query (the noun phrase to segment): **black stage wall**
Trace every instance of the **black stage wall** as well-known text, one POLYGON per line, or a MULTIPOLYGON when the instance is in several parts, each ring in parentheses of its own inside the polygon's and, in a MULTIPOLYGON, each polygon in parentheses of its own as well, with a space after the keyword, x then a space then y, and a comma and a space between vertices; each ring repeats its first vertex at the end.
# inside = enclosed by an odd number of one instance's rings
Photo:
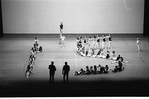
POLYGON ((3 37, 3 31, 2 18, 2 11, 1 4, 1 0, 0 1, 0 38, 3 37))
POLYGON ((149 1, 147 0, 145 0, 145 1, 144 5, 145 3, 144 8, 144 24, 143 35, 145 36, 149 36, 149 33, 147 31, 147 3, 149 3, 149 1))

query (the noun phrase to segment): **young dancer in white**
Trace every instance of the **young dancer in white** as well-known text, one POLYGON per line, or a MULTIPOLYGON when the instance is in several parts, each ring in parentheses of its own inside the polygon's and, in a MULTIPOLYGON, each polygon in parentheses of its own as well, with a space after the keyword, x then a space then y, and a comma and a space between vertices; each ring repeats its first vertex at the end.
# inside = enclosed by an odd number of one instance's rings
POLYGON ((61 43, 64 48, 65 46, 65 36, 63 34, 61 37, 61 43))
POLYGON ((103 49, 105 49, 106 45, 106 39, 105 35, 103 35, 102 48, 103 49))
POLYGON ((60 31, 60 37, 59 44, 63 43, 62 42, 61 38, 63 31, 63 24, 62 21, 59 27, 60 31))
POLYGON ((136 43, 137 47, 137 51, 140 52, 141 51, 140 47, 140 43, 139 38, 137 38, 136 43))
POLYGON ((110 34, 109 35, 109 39, 108 48, 111 49, 112 48, 111 43, 112 45, 112 38, 110 34))

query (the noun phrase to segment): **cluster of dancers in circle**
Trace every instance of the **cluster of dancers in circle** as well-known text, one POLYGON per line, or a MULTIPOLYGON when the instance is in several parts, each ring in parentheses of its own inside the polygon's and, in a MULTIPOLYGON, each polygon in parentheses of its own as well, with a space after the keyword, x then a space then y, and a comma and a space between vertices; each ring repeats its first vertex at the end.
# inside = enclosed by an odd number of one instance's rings
POLYGON ((124 61, 124 58, 120 55, 116 56, 116 55, 115 51, 111 51, 110 53, 109 49, 112 49, 112 38, 110 34, 108 36, 102 35, 104 36, 99 36, 99 35, 92 37, 87 37, 83 38, 81 37, 77 37, 77 53, 84 57, 86 56, 89 57, 94 57, 112 60, 111 64, 117 63, 117 64, 113 70, 111 69, 109 69, 108 65, 104 66, 98 65, 100 66, 93 65, 95 66, 90 66, 90 69, 89 66, 86 66, 86 70, 85 71, 82 67, 79 71, 75 71, 75 75, 93 74, 108 73, 110 71, 114 72, 121 71, 124 69, 124 63, 128 63, 128 61, 124 61), (107 52, 104 56, 104 53, 103 53, 105 49, 107 49, 107 52))
POLYGON ((35 65, 36 54, 39 53, 43 52, 42 46, 39 46, 39 42, 37 37, 35 37, 34 44, 32 48, 31 47, 31 52, 29 58, 28 64, 26 69, 25 76, 27 78, 29 78, 32 73, 33 75, 33 72, 32 72, 35 65))

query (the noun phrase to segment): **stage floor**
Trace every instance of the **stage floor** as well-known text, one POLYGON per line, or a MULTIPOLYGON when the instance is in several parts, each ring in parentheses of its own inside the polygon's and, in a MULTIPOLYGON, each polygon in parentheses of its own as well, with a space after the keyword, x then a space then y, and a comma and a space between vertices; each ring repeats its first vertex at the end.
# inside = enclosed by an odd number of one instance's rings
MULTIPOLYGON (((30 50, 33 45, 35 35, 29 36, 12 36, 14 35, 9 36, 7 35, 0 39, 0 96, 110 96, 138 96, 136 95, 144 96, 149 95, 146 91, 148 87, 149 75, 149 45, 148 38, 144 37, 141 35, 134 36, 124 35, 123 36, 119 35, 114 35, 112 44, 113 48, 109 51, 116 51, 116 55, 120 55, 124 57, 124 60, 130 61, 126 65, 124 71, 115 73, 110 72, 107 74, 85 75, 81 76, 74 76, 75 71, 81 68, 85 68, 87 66, 92 66, 101 64, 103 66, 108 65, 110 69, 113 69, 116 64, 111 64, 111 60, 101 59, 102 58, 83 57, 76 53, 76 35, 66 35, 65 45, 64 49, 59 43, 58 35, 47 36, 45 35, 38 35, 39 43, 43 48, 44 53, 39 53, 35 61, 35 66, 33 70, 33 75, 31 75, 29 79, 25 78, 25 72, 28 61, 29 60, 30 50), (70 66, 69 83, 67 84, 63 84, 62 72, 62 68, 66 60, 70 66), (55 84, 49 84, 49 73, 48 66, 53 60, 57 69, 55 75, 55 84), (136 41, 136 37, 140 38, 142 52, 137 52, 136 41)), ((106 54, 107 49, 103 51, 106 54)))

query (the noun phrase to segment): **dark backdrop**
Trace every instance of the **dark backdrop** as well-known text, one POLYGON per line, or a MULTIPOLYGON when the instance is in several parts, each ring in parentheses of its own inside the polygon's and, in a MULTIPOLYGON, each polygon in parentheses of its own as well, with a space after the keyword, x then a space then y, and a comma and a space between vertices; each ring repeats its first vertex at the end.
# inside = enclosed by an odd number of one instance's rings
POLYGON ((144 26, 143 35, 148 36, 149 36, 149 33, 147 31, 147 3, 149 3, 149 0, 145 0, 145 4, 144 8, 145 6, 144 13, 144 26))
POLYGON ((3 37, 3 33, 2 20, 2 11, 1 4, 1 0, 0 1, 0 38, 3 37))

